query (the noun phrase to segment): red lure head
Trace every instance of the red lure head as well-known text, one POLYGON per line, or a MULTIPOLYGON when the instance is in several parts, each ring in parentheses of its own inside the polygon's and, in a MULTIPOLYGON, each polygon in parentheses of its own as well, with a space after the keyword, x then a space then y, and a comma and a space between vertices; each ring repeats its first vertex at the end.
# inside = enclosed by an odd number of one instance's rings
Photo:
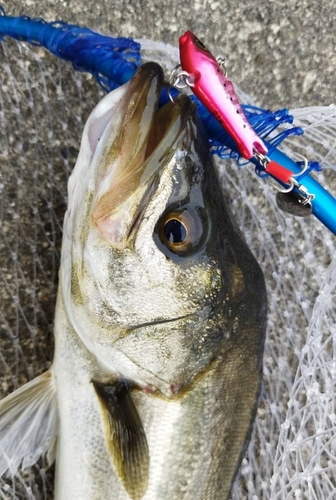
POLYGON ((208 62, 213 64, 218 68, 218 64, 215 58, 200 40, 190 31, 186 31, 179 39, 179 44, 181 65, 184 71, 186 71, 191 74, 195 74, 195 68, 197 68, 201 62, 205 60, 208 62))

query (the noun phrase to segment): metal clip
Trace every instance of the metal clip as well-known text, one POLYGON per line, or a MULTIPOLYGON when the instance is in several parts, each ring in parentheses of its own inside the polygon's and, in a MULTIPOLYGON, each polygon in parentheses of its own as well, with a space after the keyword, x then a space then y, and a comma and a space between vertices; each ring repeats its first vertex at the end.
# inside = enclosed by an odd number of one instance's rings
MULTIPOLYGON (((174 68, 169 78, 169 84, 173 87, 177 88, 178 89, 182 89, 188 87, 190 88, 194 86, 194 84, 193 80, 191 76, 187 71, 183 71, 180 64, 174 68)), ((174 101, 169 88, 168 93, 170 99, 174 104, 174 101)))

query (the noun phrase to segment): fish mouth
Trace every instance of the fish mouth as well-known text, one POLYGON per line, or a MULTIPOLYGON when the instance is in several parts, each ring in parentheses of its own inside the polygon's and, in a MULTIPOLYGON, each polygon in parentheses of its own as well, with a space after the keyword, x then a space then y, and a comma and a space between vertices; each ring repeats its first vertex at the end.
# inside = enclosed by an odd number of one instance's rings
POLYGON ((152 321, 129 326, 123 335, 118 338, 128 337, 126 336, 133 331, 146 327, 151 326, 174 323, 179 321, 183 319, 194 317, 197 313, 195 311, 194 313, 190 313, 169 319, 156 320, 152 321))
POLYGON ((99 152, 97 175, 100 182, 93 204, 92 213, 92 223, 113 246, 121 249, 129 245, 130 236, 135 233, 139 219, 156 189, 162 170, 169 162, 177 150, 184 129, 187 121, 196 108, 187 96, 181 95, 159 109, 160 94, 165 83, 162 69, 157 63, 145 63, 137 72, 130 82, 115 114, 118 114, 117 125, 113 117, 102 136, 99 152))

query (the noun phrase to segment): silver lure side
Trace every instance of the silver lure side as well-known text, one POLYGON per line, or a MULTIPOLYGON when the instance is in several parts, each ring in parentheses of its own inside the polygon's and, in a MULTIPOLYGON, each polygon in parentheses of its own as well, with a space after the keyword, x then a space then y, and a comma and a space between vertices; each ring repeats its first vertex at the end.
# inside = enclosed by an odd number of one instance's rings
MULTIPOLYGON (((69 204, 65 218, 61 268, 55 327, 55 358, 50 372, 39 381, 31 382, 0 403, 0 449, 18 465, 24 456, 16 451, 12 427, 23 425, 26 405, 32 398, 41 383, 52 408, 58 407, 58 422, 52 421, 50 408, 41 413, 39 454, 50 451, 51 459, 57 434, 57 455, 55 498, 59 500, 169 500, 223 500, 227 497, 247 443, 255 413, 261 374, 266 312, 266 295, 262 272, 241 236, 226 206, 208 150, 208 143, 189 97, 181 96, 158 111, 158 99, 164 84, 161 67, 150 62, 141 67, 130 83, 105 97, 92 113, 85 127, 79 157, 69 183, 69 204)), ((0 464, 0 474, 9 463, 0 464)))

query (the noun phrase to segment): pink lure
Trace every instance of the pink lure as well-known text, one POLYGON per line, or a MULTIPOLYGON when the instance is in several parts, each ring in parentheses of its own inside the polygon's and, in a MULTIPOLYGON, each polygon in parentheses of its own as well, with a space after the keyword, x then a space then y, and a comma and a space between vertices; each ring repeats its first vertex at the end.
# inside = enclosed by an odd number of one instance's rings
POLYGON ((203 44, 190 30, 179 38, 180 50, 180 57, 182 69, 189 74, 189 79, 192 83, 192 91, 219 122, 236 143, 239 151, 240 155, 247 159, 251 159, 256 151, 264 155, 268 152, 265 145, 249 124, 236 96, 232 82, 226 78, 226 77, 214 56, 209 52, 203 44))

